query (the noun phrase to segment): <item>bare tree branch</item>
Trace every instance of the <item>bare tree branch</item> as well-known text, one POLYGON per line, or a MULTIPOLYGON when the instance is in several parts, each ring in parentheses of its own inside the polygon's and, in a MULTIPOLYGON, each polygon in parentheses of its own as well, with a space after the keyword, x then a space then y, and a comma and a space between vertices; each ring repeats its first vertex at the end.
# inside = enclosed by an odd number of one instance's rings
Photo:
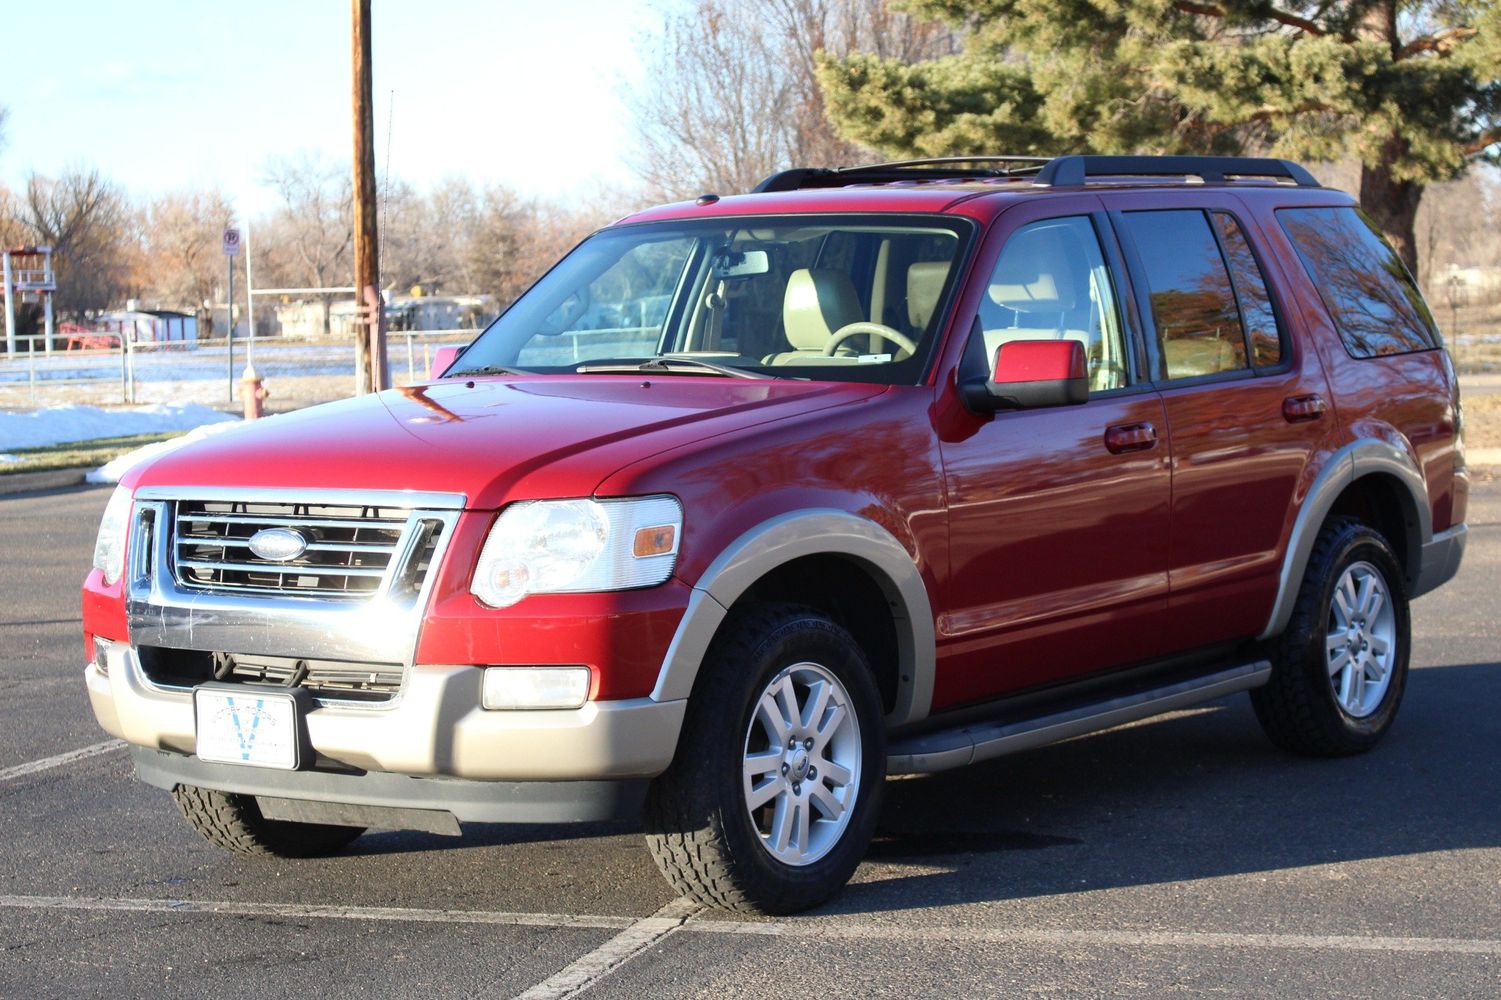
POLYGON ((1399 61, 1424 52, 1434 52, 1442 57, 1448 55, 1458 43, 1475 36, 1480 32, 1475 28, 1462 26, 1438 32, 1412 40, 1400 48, 1396 56, 1399 61))
MULTIPOLYGON (((1275 8, 1269 8, 1264 15, 1286 26, 1293 27, 1306 34, 1314 36, 1322 36, 1328 33, 1313 21, 1295 14, 1275 8)), ((1188 0, 1176 0, 1173 7, 1181 12, 1195 15, 1219 18, 1227 17, 1227 12, 1217 5, 1193 3, 1188 0)))

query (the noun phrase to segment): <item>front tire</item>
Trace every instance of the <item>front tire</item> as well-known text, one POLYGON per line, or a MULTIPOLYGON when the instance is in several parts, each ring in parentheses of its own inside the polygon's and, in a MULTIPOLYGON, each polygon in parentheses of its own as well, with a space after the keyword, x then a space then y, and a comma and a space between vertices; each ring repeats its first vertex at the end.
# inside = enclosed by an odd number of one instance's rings
POLYGON ((1409 665, 1410 617, 1403 576, 1388 541, 1377 531, 1354 519, 1336 518, 1325 524, 1313 549, 1287 630, 1273 645, 1273 674, 1266 685, 1251 692, 1252 705, 1266 734, 1277 745, 1292 752, 1314 756, 1342 756, 1370 750, 1391 727, 1403 694, 1409 665))
POLYGON ((674 764, 653 782, 646 802, 647 843, 660 870, 678 892, 699 902, 725 909, 772 914, 799 912, 825 901, 841 889, 865 855, 877 817, 885 771, 885 746, 879 695, 863 651, 846 630, 816 611, 785 605, 766 605, 735 611, 709 649, 696 682, 674 764))
POLYGON ((172 797, 190 826, 203 837, 217 846, 241 855, 289 858, 312 858, 336 853, 363 833, 365 828, 273 820, 264 818, 254 797, 187 785, 178 785, 172 791, 172 797))

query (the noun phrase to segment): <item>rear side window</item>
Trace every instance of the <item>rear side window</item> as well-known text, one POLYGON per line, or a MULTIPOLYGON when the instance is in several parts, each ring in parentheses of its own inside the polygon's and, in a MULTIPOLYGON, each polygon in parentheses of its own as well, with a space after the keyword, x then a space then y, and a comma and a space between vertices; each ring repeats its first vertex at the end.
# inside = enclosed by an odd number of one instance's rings
POLYGON ((1352 207, 1279 209, 1278 218, 1302 260, 1350 354, 1359 359, 1434 349, 1439 342, 1432 316, 1405 266, 1368 219, 1352 207))
POLYGON ((1124 224, 1145 270, 1158 343, 1167 379, 1188 378, 1248 368, 1245 336, 1229 274, 1217 240, 1203 211, 1197 210, 1124 212, 1124 224))

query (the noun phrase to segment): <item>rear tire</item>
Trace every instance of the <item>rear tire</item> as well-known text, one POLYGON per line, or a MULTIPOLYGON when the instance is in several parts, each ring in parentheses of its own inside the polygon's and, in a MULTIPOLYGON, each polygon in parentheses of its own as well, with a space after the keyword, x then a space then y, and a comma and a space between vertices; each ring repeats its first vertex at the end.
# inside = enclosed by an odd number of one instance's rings
POLYGON ((172 797, 190 826, 211 843, 237 854, 252 856, 292 858, 309 858, 333 854, 345 847, 364 832, 364 828, 272 820, 264 818, 253 796, 230 793, 188 785, 178 785, 172 791, 172 797))
POLYGON ((819 612, 789 605, 764 605, 733 611, 702 663, 672 766, 652 783, 645 807, 648 847, 665 878, 681 895, 721 909, 779 915, 805 910, 830 898, 844 886, 865 854, 877 818, 885 772, 885 743, 880 699, 865 655, 849 633, 819 612))
POLYGON ((1410 620, 1403 575, 1389 543, 1377 530, 1351 518, 1335 518, 1325 524, 1312 551, 1288 627, 1272 646, 1273 671, 1268 684, 1249 693, 1262 729, 1275 744, 1297 754, 1331 757, 1364 752, 1374 746, 1392 725, 1403 694, 1409 666, 1410 620))

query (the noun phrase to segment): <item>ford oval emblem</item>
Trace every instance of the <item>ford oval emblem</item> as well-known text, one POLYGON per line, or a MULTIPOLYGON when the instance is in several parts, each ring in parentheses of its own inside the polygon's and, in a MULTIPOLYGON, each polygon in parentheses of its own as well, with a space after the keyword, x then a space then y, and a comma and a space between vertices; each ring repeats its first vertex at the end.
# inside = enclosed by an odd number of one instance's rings
POLYGON ((301 556, 308 548, 309 540, 296 530, 279 527, 274 527, 259 531, 249 539, 248 545, 252 553, 262 559, 274 562, 286 562, 301 556))

